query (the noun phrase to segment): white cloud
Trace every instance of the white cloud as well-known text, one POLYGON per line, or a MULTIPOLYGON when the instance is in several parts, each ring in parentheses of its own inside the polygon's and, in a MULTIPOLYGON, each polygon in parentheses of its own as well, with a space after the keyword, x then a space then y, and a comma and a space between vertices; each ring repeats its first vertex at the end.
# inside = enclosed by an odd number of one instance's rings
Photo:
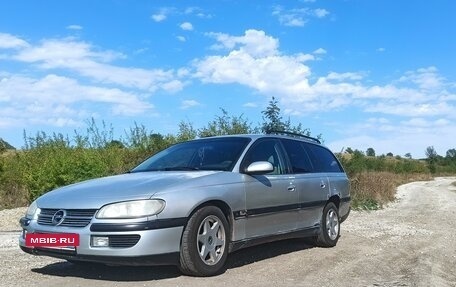
POLYGON ((202 10, 198 7, 188 7, 184 10, 184 14, 193 14, 198 13, 202 10))
POLYGON ((165 20, 166 20, 167 17, 165 13, 156 13, 158 14, 154 14, 150 17, 156 22, 161 22, 165 20))
POLYGON ((0 33, 0 49, 14 49, 28 47, 29 45, 27 42, 20 38, 6 33, 0 33))
POLYGON ((222 48, 231 50, 238 47, 240 52, 248 54, 254 57, 258 57, 271 56, 277 54, 278 51, 279 41, 271 36, 267 36, 264 31, 250 29, 245 31, 245 35, 239 37, 221 33, 208 33, 207 35, 216 39, 218 43, 212 47, 218 48, 222 48))
POLYGON ((381 47, 379 48, 377 48, 376 51, 379 52, 384 52, 387 50, 385 48, 381 47))
POLYGON ((342 73, 330 72, 326 78, 329 80, 345 81, 346 80, 360 80, 364 77, 362 73, 356 73, 350 72, 342 73))
POLYGON ((184 10, 184 14, 187 15, 194 15, 200 18, 204 18, 207 19, 212 18, 212 15, 210 14, 205 13, 205 12, 202 8, 198 7, 188 7, 184 10))
POLYGON ((193 107, 200 106, 201 104, 195 100, 183 100, 181 104, 180 109, 188 109, 193 107))
POLYGON ((196 71, 195 76, 205 83, 215 83, 220 84, 237 83, 251 88, 269 97, 276 96, 280 99, 286 113, 293 115, 299 115, 316 111, 322 111, 341 110, 348 106, 356 107, 365 112, 376 114, 395 115, 405 117, 433 117, 440 116, 454 118, 455 104, 451 102, 456 100, 454 89, 454 83, 447 83, 445 79, 439 76, 437 69, 432 67, 407 72, 398 80, 382 85, 372 85, 367 78, 368 72, 349 72, 339 73, 331 72, 326 76, 315 78, 305 60, 311 60, 308 54, 290 55, 284 55, 279 49, 279 41, 261 31, 249 30, 242 36, 231 36, 226 34, 214 33, 209 35, 215 38, 217 47, 227 49, 226 53, 210 56, 194 61, 196 71))
POLYGON ((400 123, 407 126, 422 127, 427 127, 431 125, 431 123, 427 120, 423 118, 413 118, 407 121, 403 121, 400 123))
POLYGON ((70 25, 66 27, 66 29, 73 30, 82 30, 83 28, 82 26, 78 25, 70 25))
POLYGON ((412 82, 417 85, 422 89, 429 90, 442 88, 444 78, 438 75, 438 70, 434 67, 430 67, 426 68, 421 68, 416 71, 409 71, 403 76, 398 81, 405 82, 412 82))
POLYGON ((321 55, 326 54, 327 52, 326 50, 322 48, 318 48, 317 50, 313 51, 314 54, 321 55))
POLYGON ((183 36, 178 36, 176 37, 179 41, 183 42, 186 42, 186 38, 183 36))
POLYGON ((437 101, 422 103, 401 103, 395 100, 368 105, 365 110, 366 112, 379 113, 401 116, 406 117, 428 117, 443 116, 447 116, 451 118, 456 118, 454 112, 456 109, 456 105, 451 104, 444 102, 435 102, 437 101))
POLYGON ((185 84, 185 83, 179 80, 170 80, 160 85, 160 88, 169 93, 175 93, 180 91, 184 88, 185 84))
POLYGON ((247 103, 246 103, 242 105, 243 107, 252 108, 257 108, 258 106, 258 104, 250 102, 249 102, 247 103))
POLYGON ((75 80, 70 78, 50 74, 40 79, 14 75, 0 80, 0 100, 1 104, 0 113, 0 122, 6 119, 10 124, 19 123, 23 126, 30 124, 48 124, 57 126, 68 125, 74 125, 81 122, 102 109, 104 109, 114 115, 132 116, 144 113, 153 108, 153 105, 142 99, 141 95, 112 88, 106 88, 86 85, 82 85, 75 80))
POLYGON ((185 22, 181 24, 180 25, 179 27, 183 30, 188 31, 192 31, 194 29, 193 25, 189 22, 185 22))
POLYGON ((314 55, 309 54, 305 54, 299 53, 301 54, 298 54, 294 56, 295 58, 298 62, 303 62, 301 63, 308 61, 314 60, 316 59, 314 55))
POLYGON ((320 8, 318 9, 313 10, 313 12, 317 18, 323 18, 331 13, 325 9, 322 9, 320 8))
POLYGON ((285 26, 296 27, 302 27, 307 23, 307 19, 306 21, 303 16, 308 14, 308 9, 299 10, 295 9, 291 10, 285 10, 280 6, 276 6, 273 10, 272 15, 277 17, 279 21, 279 23, 285 26))
POLYGON ((303 27, 308 22, 311 17, 318 18, 324 18, 331 13, 327 10, 322 8, 314 9, 306 8, 302 8, 286 9, 281 6, 275 6, 273 9, 272 15, 276 17, 279 21, 279 23, 285 26, 296 27, 303 27))
POLYGON ((39 45, 27 47, 21 50, 12 58, 19 61, 36 64, 43 69, 66 69, 77 72, 82 76, 87 77, 104 84, 112 84, 130 88, 134 88, 153 92, 160 89, 165 90, 172 84, 174 93, 176 85, 174 81, 179 81, 172 70, 150 69, 133 68, 117 66, 109 64, 112 61, 125 58, 123 54, 112 51, 97 51, 97 49, 88 43, 77 41, 71 38, 64 39, 55 39, 45 40, 39 45))

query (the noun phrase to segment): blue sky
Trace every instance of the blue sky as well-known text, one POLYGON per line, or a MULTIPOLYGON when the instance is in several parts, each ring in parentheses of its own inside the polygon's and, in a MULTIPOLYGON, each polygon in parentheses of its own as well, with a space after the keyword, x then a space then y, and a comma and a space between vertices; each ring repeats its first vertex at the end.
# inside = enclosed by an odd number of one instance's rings
POLYGON ((3 1, 0 10, 0 136, 17 147, 24 146, 23 130, 32 135, 38 131, 67 133, 72 135, 74 130, 84 131, 88 118, 111 123, 119 136, 136 122, 162 134, 177 132, 179 121, 190 121, 197 129, 204 126, 224 109, 232 115, 242 115, 255 125, 263 121, 261 113, 274 95, 286 117, 311 129, 313 134, 322 134, 326 145, 335 151, 348 147, 364 150, 372 146, 378 154, 390 152, 400 155, 411 153, 414 158, 423 157, 425 148, 432 145, 443 156, 448 149, 456 147, 456 43, 455 20, 456 2, 450 0, 424 1, 305 0, 287 1, 99 1, 19 1, 3 1))

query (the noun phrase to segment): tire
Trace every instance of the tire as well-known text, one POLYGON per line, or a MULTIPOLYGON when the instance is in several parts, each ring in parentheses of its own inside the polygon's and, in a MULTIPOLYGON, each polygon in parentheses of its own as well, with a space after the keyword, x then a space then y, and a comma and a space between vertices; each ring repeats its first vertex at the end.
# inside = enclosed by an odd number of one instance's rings
POLYGON ((214 206, 205 206, 194 213, 190 218, 182 236, 180 254, 180 270, 185 274, 195 276, 212 276, 220 273, 224 266, 228 255, 229 227, 228 221, 222 211, 218 208, 214 206))
POLYGON ((320 230, 316 240, 316 244, 321 247, 334 247, 337 243, 340 236, 340 220, 338 212, 338 208, 336 206, 332 201, 326 204, 323 210, 323 212, 320 226, 320 230))

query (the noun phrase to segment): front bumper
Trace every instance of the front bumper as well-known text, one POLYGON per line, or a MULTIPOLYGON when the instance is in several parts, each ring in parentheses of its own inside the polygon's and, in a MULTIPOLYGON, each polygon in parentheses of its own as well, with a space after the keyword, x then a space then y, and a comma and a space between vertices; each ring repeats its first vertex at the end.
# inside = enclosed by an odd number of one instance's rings
POLYGON ((183 220, 173 220, 171 224, 165 224, 155 221, 146 222, 112 223, 103 224, 101 223, 93 223, 83 228, 40 225, 34 220, 23 218, 20 221, 23 231, 19 239, 19 246, 25 252, 36 255, 42 255, 60 258, 72 261, 88 261, 119 265, 160 265, 177 264, 179 255, 181 237, 184 224, 183 220), (80 245, 74 248, 57 249, 53 248, 42 248, 26 246, 25 235, 28 233, 74 233, 79 234, 80 245), (133 246, 123 247, 95 247, 91 245, 91 236, 117 237, 126 235, 139 237, 139 239, 133 246))

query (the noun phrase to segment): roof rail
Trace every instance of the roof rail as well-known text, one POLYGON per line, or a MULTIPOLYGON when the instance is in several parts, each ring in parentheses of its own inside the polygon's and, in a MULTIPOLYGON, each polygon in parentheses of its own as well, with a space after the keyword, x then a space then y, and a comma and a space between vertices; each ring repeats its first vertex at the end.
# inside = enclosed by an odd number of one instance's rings
POLYGON ((318 143, 321 144, 321 141, 318 139, 314 137, 309 136, 297 133, 285 131, 269 130, 265 132, 267 133, 265 134, 272 134, 283 135, 287 135, 296 137, 300 137, 308 139, 318 143))

